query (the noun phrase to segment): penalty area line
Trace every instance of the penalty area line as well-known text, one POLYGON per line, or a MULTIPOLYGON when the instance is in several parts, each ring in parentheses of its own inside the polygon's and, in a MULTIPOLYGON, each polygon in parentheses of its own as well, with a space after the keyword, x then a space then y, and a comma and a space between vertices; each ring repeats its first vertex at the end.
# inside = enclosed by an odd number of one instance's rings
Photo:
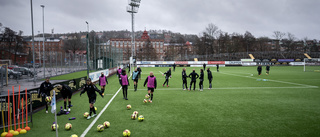
POLYGON ((122 88, 121 86, 118 91, 116 93, 109 101, 97 116, 96 118, 95 116, 95 118, 91 123, 81 135, 80 137, 85 137, 85 136, 92 127, 100 117, 110 104, 117 95, 122 88))

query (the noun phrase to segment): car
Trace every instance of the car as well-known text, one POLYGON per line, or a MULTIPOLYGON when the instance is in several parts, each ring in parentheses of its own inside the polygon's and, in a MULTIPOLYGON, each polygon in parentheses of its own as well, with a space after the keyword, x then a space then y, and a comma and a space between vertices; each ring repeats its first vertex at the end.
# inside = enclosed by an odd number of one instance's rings
POLYGON ((20 66, 14 65, 10 65, 9 64, 8 69, 18 68, 20 66))
POLYGON ((27 75, 32 77, 37 74, 35 71, 35 73, 31 70, 28 68, 24 67, 21 67, 17 68, 13 68, 14 71, 17 71, 22 73, 22 75, 27 75))
POLYGON ((41 66, 39 63, 35 63, 35 67, 38 68, 42 67, 41 66))
POLYGON ((8 69, 8 77, 11 79, 15 78, 16 79, 20 78, 22 75, 22 73, 20 72, 18 72, 8 69))
POLYGON ((22 66, 25 67, 29 68, 33 67, 33 64, 29 63, 27 63, 22 66))

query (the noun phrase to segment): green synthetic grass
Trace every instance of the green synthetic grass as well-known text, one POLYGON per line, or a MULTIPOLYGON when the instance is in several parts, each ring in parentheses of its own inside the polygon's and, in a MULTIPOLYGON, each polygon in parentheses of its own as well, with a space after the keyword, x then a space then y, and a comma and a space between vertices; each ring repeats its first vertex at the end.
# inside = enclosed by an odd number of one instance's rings
MULTIPOLYGON (((185 137, 204 136, 251 136, 255 137, 260 136, 320 136, 320 72, 303 72, 303 67, 288 67, 271 67, 270 75, 265 76, 265 67, 261 76, 257 76, 256 67, 221 67, 219 73, 215 72, 215 68, 211 68, 213 75, 213 89, 208 90, 208 82, 206 73, 205 71, 204 92, 199 92, 198 87, 199 79, 197 82, 197 91, 186 91, 182 90, 181 67, 177 67, 169 82, 170 87, 161 87, 165 79, 159 71, 164 72, 169 68, 142 68, 142 78, 139 82, 138 91, 134 93, 132 79, 130 82, 128 97, 129 100, 122 100, 122 90, 117 95, 86 136, 90 137, 107 136, 122 136, 122 131, 128 128, 131 132, 131 136, 141 137, 146 136, 157 136, 161 137, 168 136, 181 136, 185 137), (153 103, 143 103, 144 95, 148 93, 143 83, 150 71, 154 72, 158 82, 158 87, 154 93, 153 103), (104 121, 109 121, 112 125, 102 132, 97 132, 96 128, 98 124, 103 124, 104 121), (134 110, 145 117, 145 121, 131 120, 130 117, 134 110), (126 104, 131 104, 133 109, 129 110, 126 109, 126 104)), ((89 111, 88 97, 84 94, 80 97, 78 93, 72 96, 73 107, 69 115, 58 116, 59 130, 59 136, 67 137, 73 134, 80 136, 94 119, 87 120, 83 117, 83 113, 89 111), (64 125, 68 122, 72 124, 72 129, 69 131, 64 130, 64 125), (76 120, 69 121, 68 117, 76 117, 76 120)), ((51 125, 54 120, 54 114, 46 114, 43 110, 33 115, 33 125, 28 133, 20 136, 55 136, 55 132, 50 129, 51 125)), ((106 88, 106 95, 103 99, 98 95, 97 100, 95 105, 98 109, 98 114, 117 91, 120 87, 116 75, 108 79, 109 83, 106 88)), ((187 68, 187 75, 191 72, 193 68, 187 68)), ((57 106, 63 106, 63 102, 58 102, 57 106)), ((195 68, 198 73, 201 68, 195 68)))

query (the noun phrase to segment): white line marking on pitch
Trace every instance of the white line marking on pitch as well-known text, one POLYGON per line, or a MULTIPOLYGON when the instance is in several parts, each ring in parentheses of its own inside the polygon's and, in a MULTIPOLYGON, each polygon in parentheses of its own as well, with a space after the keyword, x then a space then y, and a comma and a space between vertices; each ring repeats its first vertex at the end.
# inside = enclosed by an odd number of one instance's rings
MULTIPOLYGON (((95 118, 87 128, 81 135, 80 137, 85 137, 85 136, 92 127, 100 117, 103 113, 108 107, 111 103, 113 100, 117 95, 122 88, 121 86, 119 89, 115 94, 109 101, 102 110, 97 116, 96 118, 95 116, 95 118)), ((130 74, 130 76, 129 79, 131 76, 130 74)))
POLYGON ((162 74, 163 74, 160 70, 159 72, 162 74))
MULTIPOLYGON (((304 86, 314 88, 318 88, 318 86, 315 86, 303 84, 296 83, 283 81, 269 79, 267 80, 280 83, 282 83, 294 85, 304 86)), ((250 78, 257 79, 257 77, 250 77, 244 76, 233 74, 220 72, 220 73, 228 75, 238 76, 241 77, 250 78)))
MULTIPOLYGON (((211 88, 214 89, 224 89, 228 90, 235 89, 280 89, 295 88, 318 88, 316 87, 229 87, 223 88, 224 87, 220 88, 211 88)), ((182 88, 162 88, 160 89, 154 89, 157 90, 182 90, 182 88)), ((136 89, 139 90, 143 90, 147 91, 147 89, 136 89)), ((127 89, 130 90, 135 90, 133 89, 127 89)), ((206 90, 208 89, 203 89, 206 90)), ((196 90, 198 90, 197 88, 196 90)))

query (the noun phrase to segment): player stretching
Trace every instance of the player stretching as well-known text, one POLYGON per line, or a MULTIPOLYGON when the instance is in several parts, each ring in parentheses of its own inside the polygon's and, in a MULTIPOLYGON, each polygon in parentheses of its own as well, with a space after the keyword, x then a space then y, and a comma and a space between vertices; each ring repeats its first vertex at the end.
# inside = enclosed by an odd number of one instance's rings
POLYGON ((128 75, 127 77, 126 72, 125 70, 122 70, 122 76, 121 74, 119 80, 123 90, 123 96, 124 98, 122 99, 128 100, 127 95, 128 86, 130 86, 128 79, 128 75))
POLYGON ((69 103, 68 107, 68 111, 69 111, 71 111, 70 106, 71 108, 71 103, 72 91, 70 87, 68 85, 64 84, 59 84, 61 85, 58 85, 57 89, 61 91, 60 92, 64 100, 64 111, 67 111, 66 108, 67 101, 66 103, 67 97, 68 99, 68 105, 69 103))
MULTIPOLYGON (((48 76, 45 81, 46 82, 43 82, 40 86, 40 90, 38 96, 39 99, 40 97, 40 95, 45 98, 48 96, 50 96, 50 92, 53 88, 52 84, 50 83, 50 79, 48 76)), ((47 102, 49 103, 46 103, 46 113, 48 113, 48 104, 51 104, 51 102, 47 102)))
POLYGON ((101 76, 99 78, 99 84, 101 88, 102 95, 104 95, 105 87, 107 83, 108 85, 108 82, 107 77, 103 74, 105 73, 101 72, 101 76))
POLYGON ((138 84, 137 86, 138 82, 138 77, 139 71, 138 73, 137 68, 134 69, 136 70, 132 72, 132 79, 134 82, 134 91, 137 91, 137 88, 138 84))
POLYGON ((182 84, 183 90, 184 90, 188 89, 187 84, 187 77, 188 77, 186 73, 186 68, 183 68, 182 74, 183 86, 182 84), (184 87, 185 87, 185 88, 184 89, 184 87))
POLYGON ((257 68, 258 73, 259 77, 261 74, 262 68, 260 63, 257 68))
POLYGON ((164 75, 166 75, 165 78, 166 79, 164 83, 163 82, 163 87, 167 82, 167 87, 169 87, 168 82, 169 84, 169 78, 171 78, 171 68, 169 68, 169 70, 162 75, 166 74, 164 75))
POLYGON ((194 89, 195 91, 196 85, 196 80, 199 76, 195 71, 195 69, 193 69, 193 72, 189 74, 188 78, 189 76, 191 79, 190 85, 190 89, 188 90, 191 90, 192 86, 192 82, 194 85, 193 91, 194 89))
POLYGON ((210 67, 209 69, 208 67, 207 72, 209 83, 209 88, 207 89, 211 89, 212 87, 212 78, 213 78, 211 70, 210 72, 210 67))
POLYGON ((199 90, 202 91, 203 91, 203 87, 204 75, 203 69, 200 69, 200 75, 199 80, 200 78, 199 86, 199 90))
POLYGON ((269 75, 270 67, 269 63, 266 67, 266 75, 269 75))
POLYGON ((154 88, 155 90, 157 86, 156 78, 153 73, 151 70, 150 74, 146 79, 144 83, 144 88, 147 83, 148 93, 148 95, 152 98, 148 100, 150 101, 148 102, 152 103, 153 97, 154 88))
POLYGON ((101 97, 105 97, 101 94, 103 93, 93 84, 95 83, 92 83, 90 78, 88 78, 85 85, 84 84, 83 91, 81 91, 80 96, 80 98, 83 93, 84 95, 84 92, 87 92, 87 95, 89 99, 90 112, 88 117, 87 118, 88 120, 97 115, 94 107, 94 102, 95 104, 97 94, 94 92, 98 92, 99 93, 101 97), (91 115, 93 111, 94 114, 91 117, 91 115))

